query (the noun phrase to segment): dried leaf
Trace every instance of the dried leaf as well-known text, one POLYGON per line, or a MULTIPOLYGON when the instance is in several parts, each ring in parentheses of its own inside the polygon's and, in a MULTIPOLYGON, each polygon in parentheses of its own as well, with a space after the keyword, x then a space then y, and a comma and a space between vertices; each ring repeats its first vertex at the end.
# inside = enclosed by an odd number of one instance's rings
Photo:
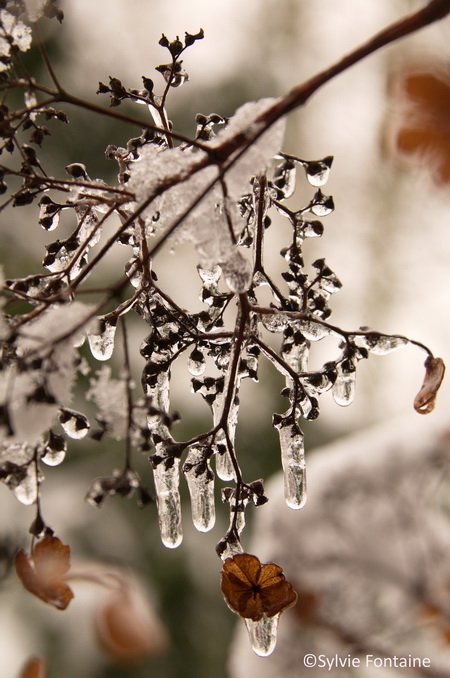
POLYGON ((100 645, 113 661, 123 665, 133 665, 139 663, 159 654, 166 647, 166 637, 165 632, 152 610, 146 598, 140 590, 124 589, 112 595, 98 611, 95 620, 96 633, 100 645))
POLYGON ((445 69, 438 70, 435 64, 426 64, 422 66, 413 67, 400 75, 400 95, 404 106, 402 116, 396 133, 395 144, 396 148, 400 153, 412 156, 416 155, 421 162, 425 161, 431 171, 433 178, 438 185, 448 184, 450 180, 450 138, 448 120, 450 109, 450 80, 445 69))
POLYGON ((231 609, 244 618, 259 621, 264 615, 271 617, 295 604, 297 596, 290 583, 286 580, 281 568, 273 563, 262 564, 256 556, 244 553, 226 559, 222 572, 221 588, 227 603, 231 609))
POLYGON ((427 414, 434 410, 436 397, 444 376, 445 370, 445 365, 442 359, 428 356, 425 362, 425 366, 426 370, 424 380, 421 388, 414 401, 414 408, 418 413, 427 414))
POLYGON ((17 553, 15 561, 16 571, 19 578, 25 589, 47 603, 61 610, 65 609, 73 597, 73 592, 65 582, 64 578, 70 567, 70 547, 62 544, 58 538, 51 536, 46 536, 42 541, 38 542, 29 557, 22 549, 17 553))
POLYGON ((22 671, 19 678, 45 678, 46 674, 46 664, 42 658, 37 657, 33 657, 27 662, 22 671))

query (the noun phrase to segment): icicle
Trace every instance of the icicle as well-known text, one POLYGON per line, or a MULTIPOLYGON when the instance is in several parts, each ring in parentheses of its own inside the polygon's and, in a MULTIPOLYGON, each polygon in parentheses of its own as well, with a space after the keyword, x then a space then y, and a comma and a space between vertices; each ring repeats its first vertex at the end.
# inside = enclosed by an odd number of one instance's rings
POLYGON ((276 645, 278 624, 281 612, 272 617, 268 617, 265 615, 258 621, 254 621, 250 619, 244 619, 247 629, 252 649, 259 656, 264 657, 270 655, 274 650, 276 645))
POLYGON ((221 436, 222 442, 219 442, 219 435, 216 439, 215 447, 220 449, 216 453, 215 457, 216 465, 216 472, 218 477, 222 480, 228 481, 235 478, 235 473, 231 458, 226 447, 225 436, 221 436))
POLYGON ((59 419, 61 425, 66 434, 70 437, 78 440, 84 438, 88 432, 90 425, 84 414, 65 408, 61 408, 59 419))
POLYGON ((181 521, 181 505, 179 491, 179 471, 180 459, 173 457, 161 461, 153 468, 159 523, 162 543, 168 548, 176 548, 181 544, 183 536, 181 521))
POLYGON ((273 422, 279 433, 282 464, 284 475, 284 485, 286 504, 293 509, 300 509, 306 503, 306 480, 304 446, 304 436, 297 424, 293 423, 279 415, 274 415, 273 422))
POLYGON ((215 522, 214 481, 214 475, 212 471, 207 457, 208 449, 200 445, 192 445, 189 452, 183 467, 183 472, 186 478, 191 500, 192 519, 195 527, 201 532, 209 531, 214 526, 215 522))
POLYGON ((332 388, 332 394, 334 399, 337 404, 344 407, 350 405, 354 400, 356 380, 356 372, 354 366, 351 365, 352 369, 344 368, 341 363, 336 366, 337 376, 332 388))
POLYGON ((114 340, 117 322, 117 318, 110 318, 109 320, 105 320, 102 318, 98 318, 98 332, 88 332, 88 340, 91 352, 94 358, 101 361, 105 361, 110 359, 112 355, 114 347, 114 340))
POLYGON ((307 372, 309 356, 310 344, 302 334, 300 329, 301 325, 294 324, 285 329, 281 351, 281 356, 294 371, 298 373, 307 372))

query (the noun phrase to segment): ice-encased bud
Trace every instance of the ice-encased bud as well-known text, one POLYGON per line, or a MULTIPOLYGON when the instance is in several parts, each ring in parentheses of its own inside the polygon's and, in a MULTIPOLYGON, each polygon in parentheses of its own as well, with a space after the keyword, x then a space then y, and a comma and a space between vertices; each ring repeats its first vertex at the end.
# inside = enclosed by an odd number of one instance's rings
POLYGON ((81 413, 65 408, 61 408, 59 419, 61 425, 66 434, 70 437, 78 440, 84 438, 89 431, 90 425, 86 416, 81 413))
POLYGON ((214 475, 209 464, 208 453, 208 449, 201 445, 192 445, 185 462, 183 466, 183 470, 188 486, 191 502, 192 519, 195 527, 201 532, 209 531, 214 526, 215 522, 214 481, 214 475))
POLYGON ((289 322, 289 318, 285 313, 273 311, 275 312, 268 314, 261 314, 261 320, 262 324, 269 332, 274 333, 278 333, 283 331, 287 327, 289 322))
POLYGON ((204 371, 206 366, 204 354, 197 348, 194 348, 190 354, 188 358, 188 370, 192 376, 200 376, 204 371))
POLYGON ((407 338, 398 336, 379 335, 376 333, 369 333, 362 337, 361 341, 364 347, 372 353, 378 355, 385 355, 406 345, 409 343, 407 338))
POLYGON ((60 464, 64 460, 67 449, 67 443, 64 437, 54 433, 51 429, 49 432, 49 439, 45 447, 44 452, 41 458, 43 462, 50 466, 55 466, 60 464))
POLYGON ((323 159, 318 161, 305 161, 302 163, 305 170, 306 176, 309 183, 314 186, 317 187, 323 186, 328 180, 333 159, 333 156, 328 156, 323 159))
POLYGON ((88 340, 91 352, 94 358, 100 361, 105 361, 110 359, 112 355, 114 347, 114 340, 117 323, 117 318, 111 318, 106 320, 102 318, 98 318, 98 327, 95 332, 88 332, 88 340))
POLYGON ((243 257, 241 253, 236 250, 225 263, 221 264, 225 281, 230 291, 236 294, 241 294, 247 292, 252 283, 252 267, 250 261, 243 257))
POLYGON ((159 462, 153 469, 159 523, 160 529, 161 539, 164 545, 169 548, 176 548, 181 544, 183 537, 181 518, 181 504, 179 490, 179 482, 180 460, 175 457, 170 457, 159 462))
POLYGON ((314 196, 310 209, 316 216, 322 217, 326 216, 331 213, 334 209, 334 202, 331 196, 324 195, 320 189, 319 189, 314 196))
POLYGON ((300 324, 301 332, 304 337, 308 340, 313 341, 317 341, 322 339, 325 337, 330 335, 330 330, 327 326, 320 322, 316 321, 306 320, 302 320, 300 324))

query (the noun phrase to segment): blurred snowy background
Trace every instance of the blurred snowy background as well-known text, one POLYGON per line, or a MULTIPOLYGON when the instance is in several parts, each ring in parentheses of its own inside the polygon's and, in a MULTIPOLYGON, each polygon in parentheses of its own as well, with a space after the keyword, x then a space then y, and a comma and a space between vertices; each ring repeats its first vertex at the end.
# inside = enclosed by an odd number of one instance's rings
MULTIPOLYGON (((234 618, 222 602, 218 584, 220 565, 213 548, 223 532, 225 516, 208 536, 193 533, 186 508, 185 539, 178 552, 166 551, 160 544, 154 515, 111 499, 98 513, 81 501, 91 478, 112 466, 107 450, 87 449, 67 462, 65 485, 61 484, 60 470, 46 479, 45 512, 71 546, 91 559, 107 558, 114 566, 124 561, 138 572, 168 636, 155 657, 136 667, 112 665, 94 643, 91 621, 99 604, 88 585, 78 588, 73 606, 62 616, 28 597, 12 577, 5 580, 0 615, 0 652, 3 675, 14 678, 30 653, 51 654, 53 676, 96 678, 192 677, 314 676, 300 663, 300 652, 353 652, 350 629, 367 629, 367 643, 385 643, 375 623, 387 625, 388 649, 432 656, 435 667, 448 660, 449 608, 449 505, 433 487, 448 487, 449 388, 444 384, 435 412, 426 421, 412 410, 412 401, 422 382, 424 355, 410 347, 385 357, 374 356, 358 370, 356 402, 349 408, 338 408, 329 396, 323 399, 320 418, 306 429, 311 479, 309 504, 301 513, 284 510, 278 497, 281 479, 273 477, 269 503, 258 517, 254 544, 244 539, 244 547, 280 564, 313 607, 312 617, 302 616, 302 596, 297 610, 287 612, 280 625, 280 646, 269 660, 255 659, 241 637, 235 642, 230 664, 228 658, 234 618), (440 597, 443 608, 421 618, 418 599, 394 582, 385 587, 383 552, 395 560, 399 548, 405 548, 396 576, 433 591, 433 600, 440 597), (341 613, 350 637, 339 636, 330 620, 341 613), (314 618, 323 594, 327 629, 314 618), (348 443, 336 441, 356 431, 359 436, 348 443), (316 454, 312 447, 327 444, 327 449, 316 454), (390 515, 399 519, 393 531, 390 515), (349 614, 356 606, 362 616, 349 614), (363 574, 370 571, 370 587, 363 574)), ((449 19, 369 58, 319 91, 304 109, 290 115, 284 150, 306 159, 335 158, 326 192, 334 196, 336 211, 324 220, 325 235, 305 247, 312 258, 325 257, 344 285, 333 301, 333 323, 350 330, 363 325, 416 338, 449 362, 450 183, 436 180, 435 165, 450 154, 448 123, 450 116, 449 19), (394 141, 409 120, 396 85, 400 74, 424 65, 447 82, 448 100, 430 102, 428 112, 438 110, 433 129, 443 128, 433 155, 400 157, 394 141)), ((163 31, 169 38, 203 28, 206 37, 186 53, 185 65, 191 81, 171 95, 169 113, 179 131, 193 135, 195 113, 230 115, 240 104, 266 96, 278 96, 329 65, 395 19, 425 3, 405 0, 188 0, 64 0, 64 26, 46 25, 48 45, 58 73, 67 90, 94 101, 98 81, 117 76, 129 87, 141 87, 141 75, 153 77, 153 68, 166 58, 158 42, 163 31)), ((279 467, 277 442, 269 421, 278 406, 279 383, 263 371, 260 386, 248 388, 248 406, 243 395, 238 446, 248 448, 248 472, 252 477, 267 476, 279 467)), ((102 156, 108 144, 125 145, 128 131, 99 117, 92 140, 92 116, 73 112, 70 136, 61 136, 58 157, 51 158, 58 170, 70 162, 85 162, 92 178, 112 171, 102 156)), ((16 265, 24 271, 39 271, 45 234, 28 235, 30 226, 18 213, 0 225, 7 277, 16 265)), ((157 262, 158 273, 180 305, 188 307, 198 293, 192 250, 181 248, 157 262)), ((28 528, 30 513, 0 488, 5 540, 28 528)), ((188 419, 204 416, 180 382, 180 408, 188 419)), ((280 250, 287 234, 281 223, 270 250, 272 270, 281 270, 280 250)), ((321 342, 317 359, 326 360, 326 342, 321 342)), ((140 364, 137 335, 134 365, 138 374, 140 364)), ((297 198, 303 204, 308 198, 306 184, 297 198)), ((377 677, 393 675, 377 670, 377 677)))

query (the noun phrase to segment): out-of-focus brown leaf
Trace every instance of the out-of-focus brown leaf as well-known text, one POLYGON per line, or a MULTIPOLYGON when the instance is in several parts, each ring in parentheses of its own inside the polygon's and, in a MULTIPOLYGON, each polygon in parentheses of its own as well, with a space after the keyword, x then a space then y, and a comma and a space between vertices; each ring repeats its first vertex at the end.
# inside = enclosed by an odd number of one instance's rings
POLYGON ((161 625, 149 608, 148 602, 140 591, 128 589, 124 589, 114 593, 98 611, 95 620, 96 631, 97 637, 102 648, 113 661, 125 665, 133 665, 160 653, 166 647, 166 635, 161 625))
POLYGON ((426 370, 424 380, 421 388, 414 401, 414 408, 418 413, 427 414, 434 410, 438 390, 443 380, 445 372, 445 365, 442 359, 428 356, 425 362, 425 366, 426 370))
POLYGON ((60 540, 53 536, 47 536, 36 544, 30 557, 22 549, 17 553, 15 563, 17 575, 25 588, 30 592, 45 602, 61 610, 65 609, 73 597, 73 592, 65 582, 64 578, 70 567, 70 547, 62 544, 60 540))
POLYGON ((447 72, 441 71, 429 64, 408 67, 399 74, 398 81, 399 86, 396 92, 400 110, 394 137, 394 149, 402 155, 416 156, 419 162, 428 166, 436 185, 450 184, 450 79, 447 72))
POLYGON ((45 661, 41 658, 37 657, 33 657, 26 663, 21 673, 20 674, 19 678, 46 678, 47 673, 46 669, 46 665, 45 661))
POLYGON ((262 564, 256 556, 244 553, 225 560, 222 572, 221 588, 226 601, 230 608, 242 617, 256 621, 260 620, 265 615, 271 617, 295 604, 297 596, 290 583, 286 580, 281 567, 273 563, 262 564))

